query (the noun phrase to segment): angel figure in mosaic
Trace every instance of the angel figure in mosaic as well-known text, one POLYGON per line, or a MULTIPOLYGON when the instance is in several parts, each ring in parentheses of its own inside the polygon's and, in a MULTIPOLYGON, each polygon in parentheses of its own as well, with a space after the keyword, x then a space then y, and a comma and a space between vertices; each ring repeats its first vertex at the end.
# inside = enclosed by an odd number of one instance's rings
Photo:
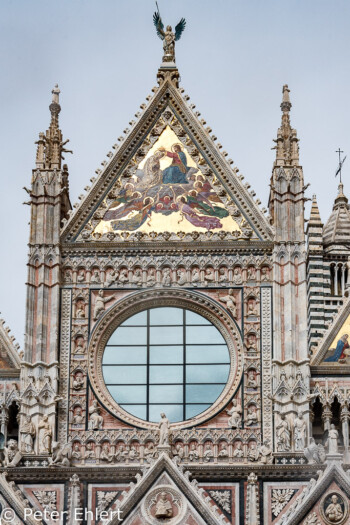
POLYGON ((164 51, 163 62, 175 62, 175 42, 179 40, 186 25, 186 21, 183 17, 180 21, 175 27, 175 34, 172 30, 172 28, 169 24, 164 31, 164 26, 159 11, 154 13, 153 17, 153 21, 156 28, 157 34, 162 41, 163 39, 163 49, 164 51))

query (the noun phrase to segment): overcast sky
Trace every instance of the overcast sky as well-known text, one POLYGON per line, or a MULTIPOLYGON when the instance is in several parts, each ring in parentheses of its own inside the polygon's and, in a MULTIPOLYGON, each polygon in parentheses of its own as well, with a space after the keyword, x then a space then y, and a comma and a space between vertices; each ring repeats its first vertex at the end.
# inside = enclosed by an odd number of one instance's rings
MULTIPOLYGON (((156 82, 156 72, 161 61, 162 46, 151 21, 155 6, 152 0, 2 0, 0 4, 0 86, 1 208, 0 311, 19 342, 23 342, 29 207, 21 204, 29 198, 22 188, 29 185, 35 158, 35 143, 39 133, 48 127, 51 90, 57 81, 61 90, 61 107, 60 124, 65 138, 69 138, 74 154, 67 156, 70 174, 71 198, 74 202, 129 122, 156 82)), ((163 22, 174 25, 184 16, 188 26, 177 44, 176 55, 182 85, 265 206, 268 196, 268 187, 274 155, 272 140, 280 123, 280 108, 282 84, 289 83, 293 107, 291 117, 300 139, 300 155, 306 182, 310 183, 307 196, 317 193, 322 219, 327 221, 337 190, 335 175, 337 160, 335 151, 339 146, 350 155, 349 117, 350 49, 350 1, 343 0, 158 0, 163 22)), ((345 193, 350 196, 350 157, 344 166, 345 193)))

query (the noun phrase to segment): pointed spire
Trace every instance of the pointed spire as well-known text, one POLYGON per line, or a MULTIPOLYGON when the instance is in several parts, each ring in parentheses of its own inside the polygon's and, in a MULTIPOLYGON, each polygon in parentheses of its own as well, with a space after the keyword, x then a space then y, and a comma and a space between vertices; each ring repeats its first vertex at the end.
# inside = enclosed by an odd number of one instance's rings
POLYGON ((282 102, 280 106, 282 111, 282 119, 281 126, 278 130, 277 135, 277 139, 274 139, 276 152, 276 160, 275 164, 281 166, 295 166, 299 164, 299 151, 297 134, 296 130, 291 127, 290 120, 290 112, 292 105, 290 101, 290 90, 287 84, 285 84, 282 89, 283 96, 282 97, 282 102))
POLYGON ((39 133, 39 138, 37 142, 36 165, 37 169, 61 169, 62 152, 73 152, 64 148, 65 144, 70 140, 63 141, 62 133, 59 127, 59 115, 61 108, 59 101, 60 90, 57 83, 52 90, 52 101, 49 107, 51 118, 49 129, 44 133, 39 133))
POLYGON ((316 226, 322 226, 322 223, 318 206, 318 205, 315 193, 312 198, 312 204, 310 213, 309 226, 311 225, 316 226))

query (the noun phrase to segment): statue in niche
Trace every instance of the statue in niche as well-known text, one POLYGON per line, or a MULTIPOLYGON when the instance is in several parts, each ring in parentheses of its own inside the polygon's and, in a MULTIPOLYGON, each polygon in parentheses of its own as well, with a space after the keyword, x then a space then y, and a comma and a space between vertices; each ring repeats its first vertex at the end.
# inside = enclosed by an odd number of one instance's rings
POLYGON ((85 345, 83 337, 78 337, 75 341, 75 346, 74 353, 77 355, 81 355, 85 353, 85 345))
POLYGON ((337 454, 338 452, 338 441, 339 433, 334 424, 331 424, 330 428, 328 432, 328 436, 326 444, 327 447, 328 445, 328 453, 331 454, 337 454))
POLYGON ((155 517, 159 519, 165 519, 173 517, 173 511, 172 506, 168 498, 168 496, 166 492, 161 492, 161 493, 155 508, 155 517))
POLYGON ((157 450, 154 445, 153 442, 148 442, 150 443, 147 443, 144 449, 144 453, 143 454, 146 461, 150 462, 157 457, 158 453, 157 450))
POLYGON ((109 287, 113 285, 117 281, 119 274, 119 272, 114 270, 112 270, 107 274, 106 279, 106 286, 109 287))
POLYGON ((184 451, 183 447, 181 443, 176 443, 175 447, 173 451, 173 456, 177 456, 180 460, 182 460, 184 456, 184 451))
POLYGON ((227 274, 227 269, 223 267, 222 266, 219 270, 219 281, 220 283, 227 282, 228 279, 227 274))
POLYGON ((164 268, 163 270, 162 285, 165 286, 171 286, 171 272, 169 268, 164 268))
POLYGON ((284 413, 280 413, 280 421, 276 428, 277 442, 277 452, 289 452, 291 448, 291 434, 289 422, 287 421, 284 413))
POLYGON ((81 453, 80 448, 78 443, 77 443, 73 445, 72 458, 77 459, 77 460, 81 459, 81 453))
POLYGON ((138 458, 139 456, 139 454, 135 446, 133 444, 130 448, 128 456, 130 460, 134 460, 138 458))
POLYGON ((256 305, 256 301, 254 298, 250 298, 248 299, 247 308, 247 315, 250 316, 256 316, 258 315, 256 305))
POLYGON ((111 453, 109 444, 108 443, 104 443, 102 446, 102 449, 100 455, 100 460, 108 462, 112 462, 114 455, 111 453))
POLYGON ((72 385, 74 390, 81 390, 84 386, 84 377, 82 372, 77 372, 74 377, 73 381, 73 385, 72 385))
POLYGON ((115 299, 117 295, 107 296, 109 297, 104 297, 104 293, 103 289, 100 289, 97 296, 96 297, 94 309, 94 320, 96 320, 102 315, 105 310, 105 304, 115 299))
POLYGON ((224 458, 228 457, 229 453, 228 455, 227 445, 226 443, 222 443, 220 449, 219 454, 218 452, 218 457, 223 458, 224 458))
POLYGON ((247 455, 247 459, 252 462, 254 461, 258 461, 259 457, 259 451, 257 447, 257 443, 254 441, 250 441, 248 448, 247 455))
POLYGON ((205 271, 205 277, 204 275, 205 284, 215 283, 215 273, 213 269, 211 268, 207 268, 205 271))
POLYGON ((241 406, 235 398, 232 402, 232 405, 230 409, 226 410, 227 414, 230 416, 228 422, 229 427, 234 428, 232 429, 238 428, 241 426, 241 422, 242 408, 241 406))
POLYGON ((77 282, 80 283, 84 283, 85 281, 85 274, 84 270, 79 270, 77 277, 77 282))
POLYGON ((94 450, 93 444, 92 442, 88 442, 86 445, 84 459, 96 459, 95 448, 94 450))
POLYGON ((79 301, 76 306, 76 317, 77 319, 81 319, 85 318, 85 304, 83 301, 79 301))
POLYGON ((255 267, 251 266, 248 268, 247 275, 247 279, 251 281, 254 280, 256 280, 256 272, 255 267))
POLYGON ((180 21, 175 27, 175 34, 172 30, 172 28, 169 24, 164 32, 164 25, 161 18, 159 11, 154 13, 153 18, 153 22, 156 28, 157 35, 163 42, 163 52, 164 50, 163 62, 175 62, 175 42, 179 40, 185 28, 186 24, 186 21, 183 17, 180 21))
POLYGON ((91 281, 89 281, 93 284, 100 284, 101 282, 100 275, 98 270, 94 270, 92 275, 91 277, 91 281))
POLYGON ((36 430, 34 424, 32 423, 31 416, 27 415, 23 424, 22 424, 20 429, 22 450, 23 453, 32 453, 34 446, 34 441, 36 434, 36 430))
POLYGON ((235 320, 237 317, 237 313, 236 300, 235 298, 233 289, 229 289, 228 295, 226 295, 222 297, 220 297, 219 301, 225 303, 227 308, 235 320))
POLYGON ((337 523, 344 518, 344 513, 341 504, 339 503, 339 499, 338 495, 334 494, 332 494, 331 499, 331 503, 329 503, 324 512, 329 521, 332 522, 337 523))
POLYGON ((103 426, 104 420, 102 415, 100 415, 100 408, 96 400, 93 400, 92 405, 90 405, 89 410, 89 422, 88 426, 90 430, 98 430, 103 428, 103 426))
POLYGON ((116 449, 115 454, 115 459, 117 462, 121 462, 126 460, 127 457, 128 459, 129 453, 129 452, 127 448, 124 444, 122 444, 116 449))
POLYGON ((190 447, 190 448, 188 456, 189 461, 198 461, 199 459, 199 453, 197 449, 197 447, 195 443, 192 443, 190 447))
POLYGON ((243 448, 241 440, 237 440, 235 443, 235 444, 233 452, 233 457, 241 458, 244 455, 243 448))
POLYGON ((247 338, 247 350, 252 353, 257 351, 257 349, 256 336, 253 334, 249 334, 247 338))
POLYGON ((261 463, 266 464, 271 463, 273 462, 272 451, 270 447, 269 448, 269 443, 268 441, 264 441, 262 445, 259 448, 259 452, 261 457, 260 459, 261 463))
POLYGON ((84 419, 84 418, 81 407, 77 407, 75 410, 75 412, 72 420, 72 424, 74 424, 79 425, 83 423, 84 419))
POLYGON ((210 461, 214 456, 212 449, 210 444, 207 444, 203 453, 203 461, 206 462, 210 462, 210 461))
POLYGON ((303 451, 305 447, 306 427, 306 421, 304 420, 302 412, 300 410, 297 417, 294 421, 294 445, 295 451, 303 451))
POLYGON ((241 285, 243 282, 242 275, 240 267, 235 267, 233 271, 233 283, 237 285, 241 285))
POLYGON ((248 371, 247 378, 247 388, 252 389, 256 389, 258 386, 256 379, 256 374, 255 370, 252 369, 248 371))
POLYGON ((72 283, 72 274, 70 270, 66 270, 64 275, 65 277, 65 282, 68 283, 72 283))
POLYGON ((247 411, 246 425, 248 426, 252 426, 258 424, 258 419, 256 406, 252 404, 248 406, 247 411))
POLYGON ((127 284, 129 281, 129 277, 128 270, 124 268, 120 272, 119 278, 119 282, 122 284, 127 284))
POLYGON ((185 269, 178 269, 177 272, 177 284, 181 286, 187 284, 187 274, 185 269))
POLYGON ((200 272, 198 268, 194 268, 192 272, 192 283, 195 287, 196 286, 201 283, 201 279, 200 272))
POLYGON ((48 419, 48 415, 44 414, 41 420, 38 425, 39 437, 39 452, 46 454, 51 454, 52 436, 53 432, 52 431, 52 427, 48 419))
POLYGON ((265 282, 270 280, 269 272, 269 268, 265 266, 261 268, 261 281, 265 282))
POLYGON ((150 268, 148 273, 146 282, 148 287, 153 287, 156 283, 156 272, 154 268, 150 268))
POLYGON ((159 429, 159 446, 168 446, 169 444, 170 432, 170 423, 168 419, 165 414, 166 413, 161 413, 161 419, 158 425, 159 429))
POLYGON ((142 285, 142 270, 138 268, 136 269, 135 270, 132 279, 132 283, 139 287, 143 286, 142 285))

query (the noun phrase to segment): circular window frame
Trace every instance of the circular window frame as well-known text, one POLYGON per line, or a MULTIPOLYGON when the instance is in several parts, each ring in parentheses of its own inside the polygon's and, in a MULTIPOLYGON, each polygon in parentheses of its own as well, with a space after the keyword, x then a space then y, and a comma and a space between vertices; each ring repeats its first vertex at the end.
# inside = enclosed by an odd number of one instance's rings
POLYGON ((209 297, 195 291, 171 290, 150 290, 133 293, 116 302, 99 320, 94 326, 88 346, 88 370, 91 387, 100 402, 110 413, 127 424, 146 429, 158 429, 158 423, 149 422, 132 415, 121 407, 114 399, 110 393, 104 381, 102 367, 103 356, 108 340, 116 329, 128 318, 144 310, 160 307, 174 307, 183 308, 194 312, 204 317, 214 325, 222 335, 226 342, 230 357, 230 371, 226 385, 216 401, 207 409, 191 419, 179 422, 171 423, 171 430, 186 428, 201 424, 217 415, 233 397, 240 383, 243 372, 243 348, 240 332, 235 322, 219 303, 209 297))

